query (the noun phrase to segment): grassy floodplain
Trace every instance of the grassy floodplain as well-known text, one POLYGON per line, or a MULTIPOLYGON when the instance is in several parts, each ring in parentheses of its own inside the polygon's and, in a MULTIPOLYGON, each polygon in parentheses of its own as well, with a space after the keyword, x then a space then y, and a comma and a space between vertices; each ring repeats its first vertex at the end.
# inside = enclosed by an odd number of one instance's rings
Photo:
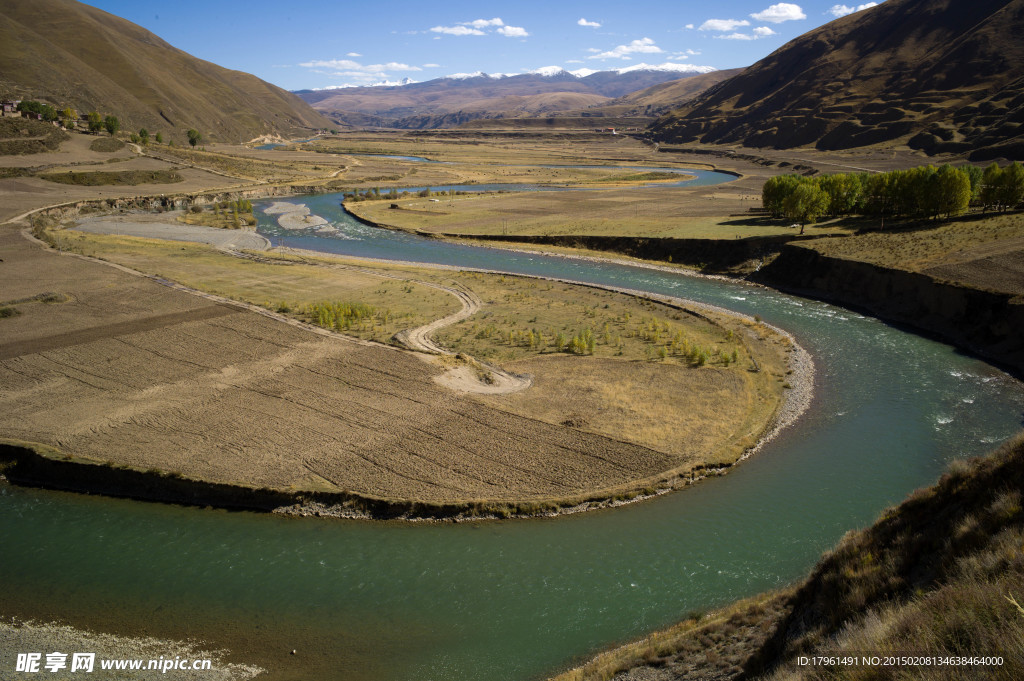
MULTIPOLYGON (((475 398, 491 407, 527 418, 637 444, 662 453, 664 470, 677 477, 697 469, 730 465, 760 437, 789 387, 787 360, 789 339, 760 324, 706 311, 696 313, 610 291, 526 278, 349 261, 340 270, 336 259, 268 255, 255 261, 231 257, 205 245, 67 232, 62 247, 179 282, 193 288, 261 306, 302 321, 318 324, 317 307, 326 302, 358 303, 370 307, 373 313, 346 326, 327 324, 347 335, 387 344, 400 329, 415 327, 455 312, 458 300, 430 284, 470 290, 483 302, 479 313, 435 333, 435 338, 451 351, 534 378, 533 387, 520 393, 475 398)), ((654 481, 646 474, 643 487, 650 488, 654 481)))

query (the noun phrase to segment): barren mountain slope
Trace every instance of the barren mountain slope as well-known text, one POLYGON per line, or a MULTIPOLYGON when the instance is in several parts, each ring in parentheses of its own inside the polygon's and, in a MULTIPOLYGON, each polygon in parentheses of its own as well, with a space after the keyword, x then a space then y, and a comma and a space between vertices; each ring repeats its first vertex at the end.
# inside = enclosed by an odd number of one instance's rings
POLYGON ((267 133, 288 133, 332 124, 295 95, 246 73, 229 70, 196 58, 172 46, 141 27, 103 11, 71 0, 5 0, 0 6, 0 96, 43 100, 58 106, 69 105, 80 112, 97 111, 118 116, 124 129, 146 128, 183 139, 188 128, 197 128, 207 139, 239 142, 267 133))
POLYGON ((1024 41, 1020 38, 1024 23, 1024 0, 892 0, 837 20, 797 38, 731 80, 709 90, 693 102, 657 121, 651 128, 656 140, 674 142, 736 143, 757 147, 789 148, 812 145, 825 150, 906 143, 929 152, 970 153, 974 159, 1024 155, 1024 41))

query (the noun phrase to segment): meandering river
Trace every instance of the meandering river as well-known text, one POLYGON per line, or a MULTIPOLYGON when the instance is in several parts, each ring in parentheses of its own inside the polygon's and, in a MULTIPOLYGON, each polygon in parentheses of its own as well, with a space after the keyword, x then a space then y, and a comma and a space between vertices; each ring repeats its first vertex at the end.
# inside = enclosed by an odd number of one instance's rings
POLYGON ((944 345, 833 306, 745 284, 620 265, 463 246, 367 227, 342 212, 336 195, 294 198, 328 221, 337 232, 288 233, 264 215, 259 230, 276 244, 355 255, 450 264, 560 277, 681 296, 756 315, 793 333, 814 357, 817 368, 816 400, 809 414, 728 475, 670 495, 612 510, 545 520, 452 524, 428 524, 309 520, 217 511, 0 487, 0 574, 7 611, 55 614, 75 624, 115 627, 124 632, 199 637, 236 649, 240 658, 272 649, 294 673, 275 677, 393 681, 524 681, 541 678, 605 646, 674 621, 693 610, 707 608, 796 580, 846 531, 869 523, 916 487, 933 483, 952 458, 986 453, 1023 426, 1024 385, 996 369, 944 345))

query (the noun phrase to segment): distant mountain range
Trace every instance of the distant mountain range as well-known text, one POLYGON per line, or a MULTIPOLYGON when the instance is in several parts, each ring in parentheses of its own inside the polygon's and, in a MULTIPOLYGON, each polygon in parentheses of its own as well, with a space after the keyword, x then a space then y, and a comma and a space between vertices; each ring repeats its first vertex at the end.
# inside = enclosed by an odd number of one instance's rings
MULTIPOLYGON (((391 86, 353 87, 318 90, 302 90, 295 93, 319 111, 339 122, 352 125, 374 125, 402 128, 450 127, 479 118, 508 118, 562 115, 605 116, 600 106, 613 103, 623 104, 615 99, 668 82, 692 79, 706 87, 723 79, 713 67, 676 64, 654 65, 641 64, 614 71, 594 71, 587 69, 571 72, 555 67, 549 67, 527 74, 458 74, 425 82, 391 86)), ((673 100, 677 106, 686 99, 673 100)), ((645 105, 625 108, 644 109, 645 105)))
POLYGON ((657 121, 650 130, 658 141, 740 144, 755 147, 789 148, 812 145, 825 151, 875 145, 893 146, 902 144, 931 153, 969 153, 972 159, 983 160, 1001 156, 1024 159, 1024 0, 888 0, 878 6, 844 17, 799 37, 731 79, 709 89, 688 104, 657 121))
POLYGON ((333 124, 291 93, 243 72, 229 70, 189 55, 133 23, 74 0, 4 0, 0 5, 0 98, 38 99, 61 107, 69 105, 81 113, 92 111, 119 116, 124 130, 146 129, 183 140, 186 129, 197 128, 207 140, 246 141, 265 134, 289 135, 313 128, 329 127, 333 124))

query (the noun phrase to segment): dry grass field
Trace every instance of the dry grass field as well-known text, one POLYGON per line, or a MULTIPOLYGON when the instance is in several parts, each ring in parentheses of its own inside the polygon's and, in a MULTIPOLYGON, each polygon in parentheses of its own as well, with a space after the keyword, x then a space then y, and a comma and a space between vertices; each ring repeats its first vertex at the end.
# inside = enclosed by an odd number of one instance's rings
MULTIPOLYGON (((741 213, 730 216, 721 215, 722 206, 714 193, 697 189, 648 187, 641 189, 612 189, 597 191, 522 192, 459 196, 434 203, 425 198, 401 199, 397 210, 390 208, 392 201, 363 201, 346 205, 351 212, 374 223, 419 232, 465 236, 484 235, 578 235, 664 237, 702 239, 733 239, 758 236, 795 235, 798 230, 785 223, 741 214, 751 207, 760 207, 760 195, 747 194, 734 199, 741 213)), ((841 234, 850 230, 827 223, 806 228, 810 234, 841 234)))
MULTIPOLYGON (((347 329, 347 335, 386 343, 398 330, 422 325, 459 309, 459 303, 448 294, 410 281, 388 278, 401 270, 379 269, 383 277, 354 270, 336 270, 304 264, 298 261, 273 263, 236 258, 207 245, 135 237, 65 232, 61 232, 63 249, 122 264, 138 271, 168 279, 198 290, 302 317, 307 306, 327 301, 356 302, 371 306, 379 312, 364 324, 347 329)), ((415 273, 405 273, 409 277, 415 277, 415 273)))
POLYGON ((377 313, 343 330, 346 335, 388 343, 395 333, 453 313, 458 307, 457 299, 429 284, 471 291, 483 302, 480 312, 434 334, 437 341, 454 352, 533 377, 533 387, 519 394, 482 398, 490 405, 519 415, 631 442, 675 456, 673 468, 733 462, 758 436, 779 406, 784 390, 786 342, 765 327, 706 312, 709 318, 619 293, 525 278, 323 258, 260 256, 261 262, 236 258, 204 245, 61 231, 62 247, 114 262, 228 298, 252 303, 316 324, 309 306, 326 301, 370 305, 377 313), (570 353, 569 344, 590 334, 592 345, 570 353))
POLYGON ((984 215, 976 213, 939 224, 919 224, 863 234, 841 239, 821 239, 804 245, 827 256, 862 261, 885 267, 924 273, 937 279, 983 289, 1022 295, 1024 291, 1024 214, 984 215))
POLYGON ((481 500, 502 503, 570 498, 633 486, 633 481, 665 471, 668 457, 652 450, 496 410, 437 386, 431 379, 440 370, 405 352, 316 335, 264 317, 173 290, 108 267, 41 250, 9 229, 2 236, 5 259, 0 275, 6 296, 17 299, 35 296, 43 286, 68 296, 68 303, 19 305, 21 314, 0 320, 5 327, 0 352, 0 428, 6 438, 46 444, 75 459, 165 471, 212 481, 283 489, 344 490, 376 498, 426 501, 481 500))

